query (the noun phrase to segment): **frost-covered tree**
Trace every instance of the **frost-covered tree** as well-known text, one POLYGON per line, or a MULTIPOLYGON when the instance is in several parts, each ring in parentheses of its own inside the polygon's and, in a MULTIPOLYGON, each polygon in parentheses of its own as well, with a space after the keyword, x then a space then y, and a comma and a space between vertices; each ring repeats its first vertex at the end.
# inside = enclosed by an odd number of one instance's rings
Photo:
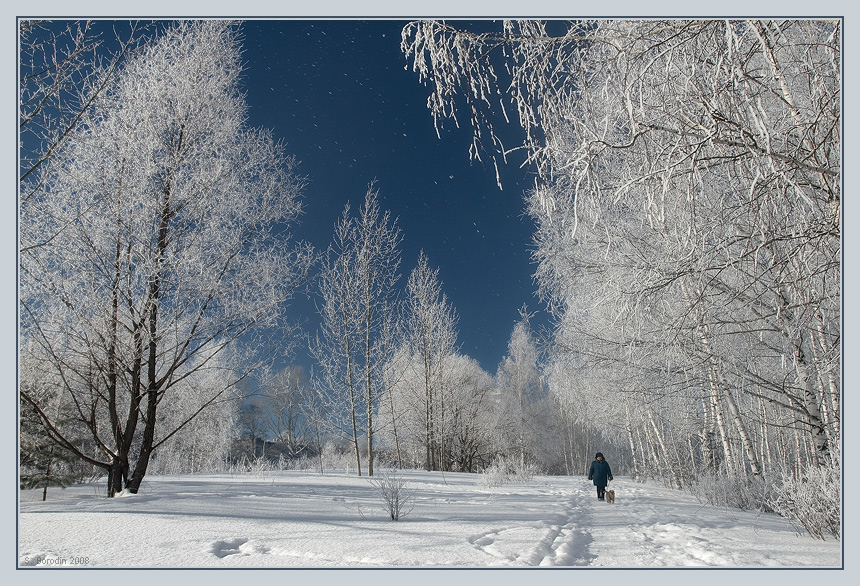
POLYGON ((525 307, 520 310, 521 318, 516 324, 511 334, 508 346, 508 352, 499 365, 496 380, 501 395, 504 423, 508 438, 507 443, 516 454, 521 470, 525 469, 527 457, 533 452, 534 444, 531 436, 535 424, 533 407, 543 397, 537 345, 532 334, 528 313, 525 307))
POLYGON ((239 380, 267 353, 257 334, 281 330, 285 305, 297 285, 305 279, 310 263, 308 249, 290 244, 285 226, 300 212, 299 183, 290 160, 267 131, 247 127, 245 99, 240 89, 241 53, 236 26, 226 21, 183 21, 165 25, 158 36, 128 59, 52 156, 53 163, 41 189, 22 202, 20 210, 22 347, 60 382, 47 402, 21 385, 22 403, 38 417, 45 433, 61 447, 108 473, 108 494, 139 489, 154 451, 229 390, 230 382, 215 387, 188 417, 167 426, 162 408, 195 377, 212 368, 223 369, 216 359, 241 340, 245 350, 224 381, 239 380), (54 416, 50 406, 59 400, 74 411, 75 427, 84 426, 95 449, 85 452, 76 444, 68 427, 54 416))
POLYGON ((374 436, 382 423, 375 419, 380 399, 385 393, 385 366, 394 350, 395 319, 397 314, 397 293, 395 286, 400 277, 399 270, 401 233, 390 213, 381 210, 376 189, 370 185, 357 217, 352 217, 348 203, 335 227, 333 244, 324 257, 319 283, 322 302, 319 310, 322 320, 320 334, 312 344, 311 349, 322 369, 320 380, 336 426, 351 436, 356 460, 357 475, 362 475, 359 439, 363 434, 367 442, 367 473, 373 476, 374 436))
MULTIPOLYGON (((443 368, 434 371, 430 381, 433 403, 430 409, 436 424, 430 432, 434 454, 432 461, 437 469, 474 472, 489 463, 499 449, 497 429, 500 407, 494 379, 473 358, 455 353, 442 359, 443 368)), ((391 414, 390 423, 379 434, 384 443, 395 452, 399 466, 427 467, 427 413, 427 382, 424 356, 411 353, 408 346, 401 346, 389 370, 393 377, 388 391, 381 404, 381 412, 391 414)))
POLYGON ((423 434, 424 466, 427 470, 443 469, 446 459, 445 432, 447 423, 445 419, 445 403, 446 393, 444 375, 447 360, 455 353, 457 335, 456 326, 458 318, 454 309, 441 289, 441 283, 438 278, 438 269, 432 269, 425 254, 421 251, 417 264, 411 273, 406 287, 404 325, 405 339, 413 364, 417 369, 420 386, 421 421, 423 434))
POLYGON ((475 472, 489 464, 498 448, 497 441, 496 424, 500 407, 493 377, 481 367, 477 361, 465 355, 456 354, 447 360, 444 374, 446 381, 444 386, 448 392, 448 399, 445 403, 446 413, 444 420, 446 424, 445 432, 447 436, 445 444, 448 455, 446 469, 467 472, 475 472))
MULTIPOLYGON (((562 303, 589 307, 570 322, 591 341, 602 339, 603 355, 628 372, 628 388, 640 388, 648 405, 669 392, 667 413, 704 405, 701 436, 714 437, 707 448, 728 474, 762 472, 761 457, 751 426, 759 419, 761 399, 784 414, 770 419, 759 440, 797 416, 809 433, 811 463, 831 462, 838 432, 838 385, 833 377, 839 337, 839 283, 838 98, 838 26, 822 22, 707 22, 607 24, 597 39, 614 39, 614 46, 605 43, 593 71, 572 105, 573 123, 560 126, 550 149, 552 165, 570 160, 569 173, 533 195, 530 208, 542 225, 539 233, 542 282, 562 303), (638 79, 623 75, 616 72, 638 72, 638 79)), ((662 460, 674 458, 671 437, 684 428, 648 411, 644 426, 662 460)), ((805 449, 794 455, 805 460, 805 449)))
POLYGON ((537 226, 535 256, 539 288, 558 318, 556 366, 577 368, 576 384, 601 421, 621 420, 640 469, 667 470, 666 480, 677 486, 704 472, 740 478, 785 470, 797 477, 806 466, 839 467, 840 393, 841 26, 837 20, 662 20, 572 22, 505 21, 499 32, 476 33, 433 21, 413 22, 404 27, 402 49, 432 93, 428 104, 438 124, 454 118, 464 102, 475 136, 472 157, 488 153, 501 161, 512 149, 499 141, 496 121, 504 116, 525 130, 524 150, 540 178, 526 201, 537 226))

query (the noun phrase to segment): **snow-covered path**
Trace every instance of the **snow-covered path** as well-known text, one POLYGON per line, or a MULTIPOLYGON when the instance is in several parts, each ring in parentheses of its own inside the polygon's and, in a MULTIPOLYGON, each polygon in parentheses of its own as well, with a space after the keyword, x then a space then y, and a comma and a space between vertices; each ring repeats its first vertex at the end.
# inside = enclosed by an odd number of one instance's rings
POLYGON ((692 496, 651 484, 639 484, 623 478, 614 481, 618 501, 613 505, 597 501, 593 486, 582 477, 538 477, 530 483, 509 483, 497 488, 483 488, 477 475, 405 472, 415 508, 400 522, 391 522, 382 509, 376 488, 364 477, 286 472, 259 476, 209 475, 150 477, 140 494, 111 500, 99 496, 102 486, 89 485, 51 491, 47 502, 37 501, 38 493, 22 493, 19 515, 19 566, 152 567, 186 568, 191 567, 561 567, 840 567, 841 543, 832 540, 824 542, 797 535, 789 523, 780 517, 702 505, 692 496))

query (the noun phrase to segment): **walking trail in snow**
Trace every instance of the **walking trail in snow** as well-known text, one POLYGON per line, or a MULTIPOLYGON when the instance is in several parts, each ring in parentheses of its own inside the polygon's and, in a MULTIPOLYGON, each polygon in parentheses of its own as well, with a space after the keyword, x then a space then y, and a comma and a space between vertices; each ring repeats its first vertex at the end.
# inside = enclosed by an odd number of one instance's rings
POLYGON ((94 484, 49 490, 49 500, 41 503, 41 491, 22 491, 19 508, 18 567, 208 568, 231 567, 423 567, 576 567, 633 568, 654 567, 829 568, 841 566, 842 549, 839 540, 819 541, 798 533, 788 521, 776 515, 715 507, 699 503, 693 496, 657 485, 618 477, 612 484, 618 497, 615 505, 597 501, 593 485, 583 477, 537 477, 529 483, 511 482, 495 488, 484 487, 478 475, 409 471, 402 473, 412 497, 412 510, 398 522, 391 521, 382 507, 377 489, 368 478, 337 473, 277 472, 260 475, 215 474, 149 477, 139 494, 109 499, 102 497, 103 486, 94 484))

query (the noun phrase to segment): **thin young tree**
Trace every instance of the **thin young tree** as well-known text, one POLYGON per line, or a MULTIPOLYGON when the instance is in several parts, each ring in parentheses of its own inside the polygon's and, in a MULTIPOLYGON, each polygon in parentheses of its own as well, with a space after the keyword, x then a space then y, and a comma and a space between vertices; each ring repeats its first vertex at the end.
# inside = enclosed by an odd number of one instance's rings
POLYGON ((356 348, 359 338, 355 307, 356 275, 353 269, 355 262, 354 251, 351 246, 352 232, 352 220, 348 203, 334 228, 333 241, 322 258, 318 280, 318 286, 322 300, 317 309, 321 318, 320 329, 315 338, 310 341, 310 350, 320 367, 314 378, 314 386, 319 394, 321 407, 326 413, 325 422, 338 433, 351 438, 357 474, 361 475, 361 455, 359 443, 360 394, 358 388, 356 357, 356 348))
POLYGON ((395 328, 392 324, 397 312, 397 293, 395 287, 399 277, 401 232, 388 212, 382 212, 375 187, 370 185, 357 217, 352 218, 348 204, 335 228, 334 243, 326 255, 320 279, 322 334, 311 347, 324 372, 323 378, 335 410, 346 414, 346 429, 351 433, 358 475, 361 475, 359 437, 363 431, 366 437, 368 475, 372 476, 374 469, 374 436, 381 424, 375 417, 386 386, 384 370, 395 348, 392 338, 395 328))

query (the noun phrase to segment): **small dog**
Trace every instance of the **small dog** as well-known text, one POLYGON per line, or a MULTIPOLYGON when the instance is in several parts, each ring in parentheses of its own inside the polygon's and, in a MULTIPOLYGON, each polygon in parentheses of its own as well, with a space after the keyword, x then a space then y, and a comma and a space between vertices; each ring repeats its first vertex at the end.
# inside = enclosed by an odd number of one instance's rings
POLYGON ((605 493, 605 501, 608 503, 614 503, 615 501, 615 491, 613 490, 606 490, 605 493))

